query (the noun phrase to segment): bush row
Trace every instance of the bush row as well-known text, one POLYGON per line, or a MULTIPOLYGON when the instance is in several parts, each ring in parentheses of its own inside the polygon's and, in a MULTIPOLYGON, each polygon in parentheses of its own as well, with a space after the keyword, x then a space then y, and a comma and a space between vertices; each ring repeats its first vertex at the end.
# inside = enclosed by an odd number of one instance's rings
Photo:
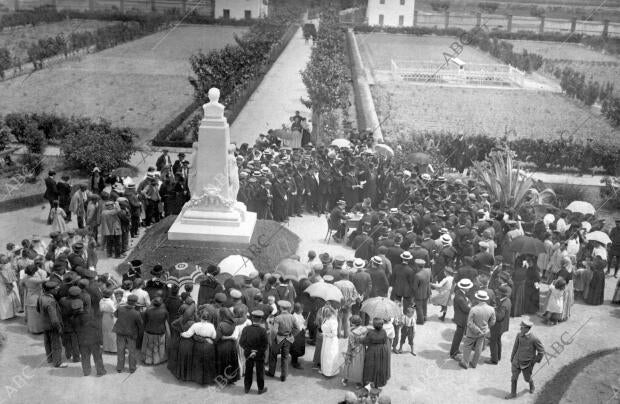
POLYGON ((523 138, 511 141, 489 137, 485 135, 464 136, 446 132, 422 132, 408 137, 406 143, 410 141, 415 145, 414 149, 427 151, 431 154, 435 153, 442 157, 442 161, 449 167, 453 167, 461 171, 471 166, 472 162, 484 160, 489 152, 503 143, 507 144, 516 154, 518 159, 525 162, 533 163, 539 171, 554 171, 575 168, 583 173, 589 173, 595 167, 601 167, 607 175, 615 175, 619 163, 620 147, 612 147, 589 141, 581 142, 574 139, 558 139, 548 140, 523 138))
POLYGON ((349 102, 349 86, 351 73, 346 58, 347 53, 345 32, 340 27, 338 11, 326 6, 321 11, 318 33, 309 60, 305 69, 301 74, 309 99, 301 101, 313 112, 313 128, 318 139, 332 137, 337 128, 330 124, 329 113, 341 109, 346 109, 349 102))
POLYGON ((560 85, 562 89, 569 97, 578 99, 583 102, 588 106, 593 105, 597 100, 601 102, 613 95, 613 84, 608 82, 603 84, 590 78, 586 83, 585 74, 577 71, 569 67, 566 67, 562 70, 556 68, 553 73, 556 78, 560 79, 560 85))
POLYGON ((249 31, 240 38, 236 38, 237 44, 210 51, 208 54, 199 53, 190 57, 190 63, 196 77, 191 77, 190 81, 195 91, 195 101, 163 128, 158 133, 153 141, 155 146, 184 147, 191 147, 191 143, 197 139, 199 125, 202 115, 200 109, 201 105, 208 101, 207 92, 212 87, 220 88, 222 96, 221 103, 227 106, 226 115, 230 124, 234 121, 245 104, 294 35, 298 28, 296 25, 291 25, 291 16, 271 18, 261 21, 251 27, 249 31))
MULTIPOLYGON (((20 11, 3 15, 0 18, 0 30, 5 28, 30 25, 36 25, 44 23, 50 23, 62 21, 68 19, 84 19, 127 22, 134 21, 144 25, 160 25, 176 21, 182 16, 176 12, 156 13, 138 13, 129 11, 124 13, 117 11, 84 11, 64 10, 60 11, 48 8, 42 8, 29 11, 20 11)), ((183 17, 183 22, 190 24, 218 24, 248 26, 253 24, 256 20, 250 19, 235 20, 221 18, 217 19, 209 16, 201 15, 194 11, 183 17)))

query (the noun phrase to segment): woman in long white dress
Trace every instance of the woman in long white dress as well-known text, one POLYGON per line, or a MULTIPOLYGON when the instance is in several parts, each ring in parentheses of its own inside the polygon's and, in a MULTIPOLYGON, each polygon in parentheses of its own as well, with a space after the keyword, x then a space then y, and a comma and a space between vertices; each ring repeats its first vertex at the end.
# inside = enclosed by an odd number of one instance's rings
POLYGON ((101 324, 102 326, 103 351, 108 352, 115 353, 117 352, 116 335, 112 330, 116 321, 114 314, 118 307, 118 303, 116 299, 112 297, 113 293, 110 289, 107 289, 102 292, 103 296, 99 303, 99 307, 102 318, 101 324))
POLYGON ((236 147, 234 144, 230 144, 228 151, 228 169, 229 191, 229 197, 233 200, 237 200, 237 196, 240 188, 238 168, 237 162, 236 158, 234 154, 236 147))
POLYGON ((67 232, 66 218, 67 216, 63 209, 58 206, 58 201, 54 201, 52 209, 50 214, 52 215, 52 231, 56 231, 62 233, 67 232))
POLYGON ((320 373, 328 377, 334 376, 338 374, 340 365, 339 356, 338 326, 338 322, 334 311, 329 310, 326 311, 324 320, 321 326, 321 330, 323 335, 323 339, 321 351, 321 368, 320 373))
POLYGON ((44 332, 43 325, 44 320, 42 314, 37 311, 37 303, 39 298, 42 294, 42 284, 46 282, 48 276, 46 272, 35 265, 31 264, 25 269, 25 277, 20 281, 23 286, 24 294, 24 306, 28 331, 33 334, 39 334, 44 332))
POLYGON ((4 254, 0 256, 0 320, 4 320, 14 318, 21 308, 21 303, 18 292, 17 277, 8 257, 4 254))

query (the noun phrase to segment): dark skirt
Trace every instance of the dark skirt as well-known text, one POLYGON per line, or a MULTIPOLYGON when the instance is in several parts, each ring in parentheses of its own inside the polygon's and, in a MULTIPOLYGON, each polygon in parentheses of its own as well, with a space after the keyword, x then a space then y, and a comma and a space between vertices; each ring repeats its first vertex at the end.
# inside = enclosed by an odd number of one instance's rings
POLYGON ((206 342, 206 340, 191 340, 193 343, 191 374, 191 380, 202 385, 212 384, 215 382, 216 372, 216 362, 215 347, 213 343, 206 342))
POLYGON ((296 357, 301 357, 305 355, 305 344, 306 346, 305 330, 301 330, 303 331, 298 332, 291 347, 291 356, 296 357))
POLYGON ((194 343, 191 338, 186 338, 180 337, 180 339, 177 357, 177 361, 176 372, 175 376, 180 380, 185 381, 192 381, 192 360, 194 343))
POLYGON ((378 388, 385 386, 390 377, 390 349, 387 343, 383 343, 381 344, 375 344, 369 345, 366 351, 364 362, 363 375, 364 383, 372 382, 378 388))
POLYGON ((175 375, 178 379, 179 350, 181 337, 177 329, 171 328, 170 333, 170 338, 168 342, 168 360, 167 367, 173 375, 175 375))
POLYGON ((229 340, 220 340, 217 345, 217 374, 224 377, 229 384, 233 383, 239 380, 240 376, 238 357, 238 353, 235 340, 229 340))
POLYGON ((524 313, 525 309, 525 298, 524 294, 525 286, 525 282, 521 281, 514 284, 514 288, 512 292, 512 304, 511 317, 520 317, 524 313))
POLYGON ((597 270, 593 272, 592 278, 589 284, 588 288, 589 288, 585 303, 589 305, 599 305, 603 304, 604 300, 605 280, 605 273, 601 270, 597 270))
POLYGON ((313 363, 315 366, 320 365, 322 346, 322 342, 323 338, 322 333, 317 332, 315 342, 315 351, 313 357, 313 363))
POLYGON ((540 309, 540 294, 538 289, 536 289, 533 283, 531 284, 526 282, 524 290, 524 312, 527 314, 536 314, 540 309))

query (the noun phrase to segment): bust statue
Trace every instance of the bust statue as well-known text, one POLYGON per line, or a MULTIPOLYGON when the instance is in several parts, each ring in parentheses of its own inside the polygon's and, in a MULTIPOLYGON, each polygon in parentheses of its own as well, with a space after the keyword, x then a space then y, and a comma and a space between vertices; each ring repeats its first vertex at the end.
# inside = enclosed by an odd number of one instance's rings
POLYGON ((203 104, 204 118, 202 119, 224 119, 224 114, 225 106, 219 103, 220 91, 216 88, 211 88, 208 92, 209 103, 203 104))

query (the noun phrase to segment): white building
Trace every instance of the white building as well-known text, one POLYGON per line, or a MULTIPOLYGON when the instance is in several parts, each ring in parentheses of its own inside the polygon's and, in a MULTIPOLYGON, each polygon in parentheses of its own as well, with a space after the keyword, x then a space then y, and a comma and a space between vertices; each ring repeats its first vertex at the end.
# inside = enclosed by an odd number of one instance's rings
POLYGON ((413 26, 414 18, 414 12, 415 0, 368 0, 367 11, 366 17, 368 25, 395 26, 413 26))
POLYGON ((241 20, 239 19, 262 18, 268 16, 268 0, 215 0, 214 14, 216 18, 227 18, 241 20))

